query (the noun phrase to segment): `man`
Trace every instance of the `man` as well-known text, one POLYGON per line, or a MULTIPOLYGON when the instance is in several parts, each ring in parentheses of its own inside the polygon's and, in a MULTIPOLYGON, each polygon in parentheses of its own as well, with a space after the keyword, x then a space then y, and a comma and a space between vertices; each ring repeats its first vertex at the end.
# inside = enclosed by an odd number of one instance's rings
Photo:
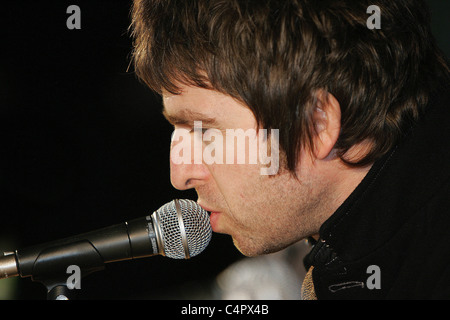
MULTIPOLYGON (((201 139, 195 124, 200 122, 202 132, 213 130, 224 135, 230 130, 272 129, 264 141, 276 135, 275 144, 258 144, 269 154, 279 151, 279 168, 275 174, 260 174, 267 163, 226 163, 199 161, 183 161, 171 155, 171 182, 179 190, 196 188, 199 204, 211 213, 211 224, 214 231, 231 235, 236 246, 245 255, 254 256, 278 251, 302 239, 314 239, 315 245, 304 262, 309 271, 303 285, 304 299, 375 298, 450 298, 450 211, 449 128, 449 68, 436 46, 430 31, 428 11, 421 0, 375 1, 319 0, 208 0, 134 0, 132 29, 135 42, 134 57, 136 73, 149 87, 162 95, 165 115, 177 131, 184 130, 192 143, 200 143, 204 151, 213 140, 201 139), (368 22, 371 17, 380 19, 376 28, 368 22), (379 16, 371 16, 369 7, 377 9, 379 16)), ((189 145, 182 154, 190 160, 194 157, 189 145)), ((172 151, 178 147, 182 140, 173 139, 172 151)), ((249 147, 240 150, 249 155, 249 147)))

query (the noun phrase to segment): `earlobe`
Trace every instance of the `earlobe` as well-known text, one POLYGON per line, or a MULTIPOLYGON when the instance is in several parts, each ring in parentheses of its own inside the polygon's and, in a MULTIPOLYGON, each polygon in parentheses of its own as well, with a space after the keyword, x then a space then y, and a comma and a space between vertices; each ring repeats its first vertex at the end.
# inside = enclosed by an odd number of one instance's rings
POLYGON ((341 126, 341 112, 340 105, 336 98, 330 93, 320 89, 316 94, 316 103, 313 116, 314 128, 314 146, 313 146, 315 158, 321 160, 325 159, 333 154, 333 149, 339 137, 341 126))

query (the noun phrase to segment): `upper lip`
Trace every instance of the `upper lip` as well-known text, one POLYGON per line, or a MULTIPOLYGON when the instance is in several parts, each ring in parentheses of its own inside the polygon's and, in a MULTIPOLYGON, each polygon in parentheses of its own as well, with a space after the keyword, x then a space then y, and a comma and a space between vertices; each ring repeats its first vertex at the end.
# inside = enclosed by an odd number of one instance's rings
POLYGON ((204 205, 200 202, 197 203, 205 210, 209 212, 216 212, 216 211, 204 205))

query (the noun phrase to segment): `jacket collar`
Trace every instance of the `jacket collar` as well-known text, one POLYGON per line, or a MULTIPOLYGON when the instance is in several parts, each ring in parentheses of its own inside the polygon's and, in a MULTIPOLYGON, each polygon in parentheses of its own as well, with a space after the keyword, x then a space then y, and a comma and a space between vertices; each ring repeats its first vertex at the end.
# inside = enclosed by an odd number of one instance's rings
POLYGON ((445 181, 450 178, 450 169, 448 164, 450 160, 450 101, 449 88, 445 87, 444 94, 436 95, 431 100, 426 115, 396 147, 383 157, 376 161, 366 176, 352 193, 338 209, 322 226, 319 233, 320 239, 305 261, 306 264, 325 264, 334 266, 362 258, 382 246, 394 236, 398 229, 420 210, 445 181))

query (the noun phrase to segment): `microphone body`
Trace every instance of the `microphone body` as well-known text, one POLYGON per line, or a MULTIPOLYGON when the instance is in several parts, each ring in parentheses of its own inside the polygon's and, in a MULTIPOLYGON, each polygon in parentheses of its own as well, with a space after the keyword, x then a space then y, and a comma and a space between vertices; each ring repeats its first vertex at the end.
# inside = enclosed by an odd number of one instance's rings
POLYGON ((118 261, 153 256, 161 253, 157 232, 155 230, 154 214, 152 215, 90 232, 67 238, 34 246, 28 248, 17 250, 0 258, 0 279, 19 275, 23 277, 35 276, 33 280, 51 274, 65 272, 69 265, 78 265, 84 272, 88 273, 101 268, 103 264, 118 261))
POLYGON ((66 274, 67 266, 74 265, 80 267, 83 276, 104 268, 104 264, 119 261, 153 256, 158 254, 178 259, 182 258, 186 259, 196 255, 205 249, 210 240, 212 233, 207 212, 190 200, 174 200, 156 211, 151 215, 108 227, 55 241, 7 253, 0 259, 0 279, 17 276, 26 277, 32 277, 34 281, 44 282, 56 275, 66 274))

